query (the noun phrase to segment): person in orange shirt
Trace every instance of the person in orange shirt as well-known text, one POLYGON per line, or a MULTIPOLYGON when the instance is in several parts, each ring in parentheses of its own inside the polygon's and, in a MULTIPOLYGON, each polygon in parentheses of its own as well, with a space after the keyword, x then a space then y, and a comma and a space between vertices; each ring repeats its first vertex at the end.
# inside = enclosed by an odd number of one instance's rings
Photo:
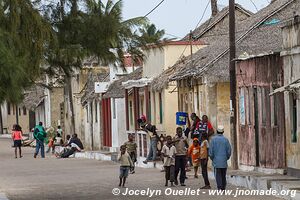
POLYGON ((194 138, 193 140, 193 144, 189 147, 188 154, 192 158, 192 162, 194 169, 195 174, 194 175, 195 178, 198 178, 198 170, 200 162, 200 153, 201 149, 198 138, 194 138))
POLYGON ((12 135, 12 139, 14 143, 15 151, 15 158, 17 158, 17 150, 19 147, 19 156, 21 159, 22 155, 21 147, 22 145, 22 130, 20 126, 16 124, 16 125, 13 126, 12 135))

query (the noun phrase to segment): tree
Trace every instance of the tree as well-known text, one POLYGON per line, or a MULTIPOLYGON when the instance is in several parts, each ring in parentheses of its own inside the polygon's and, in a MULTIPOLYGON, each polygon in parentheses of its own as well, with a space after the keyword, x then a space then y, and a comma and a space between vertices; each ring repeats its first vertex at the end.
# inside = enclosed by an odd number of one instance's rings
POLYGON ((48 75, 62 72, 65 76, 66 91, 69 100, 71 116, 71 131, 74 132, 75 128, 75 119, 72 94, 71 79, 73 70, 81 67, 82 60, 87 57, 96 57, 102 65, 104 65, 118 62, 122 67, 125 53, 130 53, 135 62, 139 62, 143 60, 145 56, 141 47, 147 45, 145 39, 155 43, 157 39, 162 37, 163 31, 156 31, 152 37, 146 37, 146 33, 142 36, 137 30, 148 23, 147 19, 143 17, 139 17, 126 20, 122 20, 122 8, 123 0, 116 1, 108 0, 105 5, 99 0, 86 0, 86 7, 80 11, 78 5, 79 1, 75 0, 62 0, 55 6, 51 6, 49 11, 47 11, 45 17, 52 25, 53 31, 56 36, 56 40, 51 43, 46 57, 50 66, 47 70, 48 75))
POLYGON ((0 0, 0 78, 0 105, 5 101, 8 101, 17 105, 22 99, 24 90, 32 84, 40 76, 40 67, 43 62, 45 49, 50 38, 51 27, 44 19, 34 5, 34 3, 29 0, 0 0))

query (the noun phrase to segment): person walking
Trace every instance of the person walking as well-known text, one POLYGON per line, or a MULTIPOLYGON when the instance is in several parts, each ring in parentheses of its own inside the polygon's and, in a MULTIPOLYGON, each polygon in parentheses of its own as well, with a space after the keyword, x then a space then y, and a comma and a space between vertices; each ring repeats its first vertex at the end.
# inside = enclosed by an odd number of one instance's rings
POLYGON ((210 183, 208 177, 207 164, 208 166, 208 152, 209 148, 208 137, 207 133, 203 133, 202 135, 202 139, 200 153, 200 160, 202 172, 202 175, 204 180, 205 186, 200 188, 201 189, 211 189, 210 183))
POLYGON ((133 164, 131 159, 130 156, 126 150, 126 146, 124 145, 123 144, 120 148, 120 154, 118 155, 118 159, 117 159, 120 163, 120 168, 119 183, 119 187, 125 187, 126 180, 128 176, 128 173, 133 164))
POLYGON ((130 173, 133 174, 135 173, 135 163, 137 160, 137 145, 135 141, 134 142, 134 138, 133 134, 128 134, 128 141, 123 144, 126 146, 128 154, 129 154, 133 163, 133 165, 130 169, 130 173))
POLYGON ((19 149, 19 157, 22 158, 22 152, 21 148, 22 144, 22 130, 20 126, 16 124, 13 126, 12 135, 12 139, 14 144, 15 150, 15 158, 17 158, 17 149, 19 149))
POLYGON ((230 158, 231 154, 231 146, 228 139, 223 135, 224 133, 224 127, 220 125, 217 129, 217 135, 212 138, 210 143, 209 152, 209 157, 211 158, 214 169, 215 176, 218 190, 225 190, 227 182, 226 179, 227 166, 228 168, 227 162, 230 158))
POLYGON ((193 139, 193 144, 191 144, 190 148, 189 146, 188 154, 192 159, 192 164, 194 168, 194 178, 198 178, 198 170, 200 162, 200 154, 201 148, 199 144, 199 140, 196 138, 193 139))
POLYGON ((40 123, 35 127, 34 132, 34 139, 36 139, 36 149, 34 154, 34 158, 36 158, 39 153, 39 150, 41 150, 41 157, 44 158, 45 158, 44 141, 46 137, 46 135, 47 135, 43 126, 43 123, 42 122, 38 122, 40 123))
POLYGON ((184 135, 183 137, 183 130, 181 127, 177 127, 176 131, 176 135, 173 142, 174 142, 176 150, 175 163, 175 185, 178 185, 178 175, 180 170, 180 185, 182 186, 186 186, 185 183, 186 175, 186 171, 185 166, 186 168, 187 152, 188 144, 187 139, 184 135))
POLYGON ((172 142, 172 138, 171 136, 167 136, 166 138, 167 142, 164 145, 162 149, 162 155, 164 159, 164 163, 163 165, 165 169, 165 186, 168 186, 168 181, 170 181, 171 185, 171 187, 175 186, 173 185, 175 180, 175 159, 176 149, 173 145, 172 142))

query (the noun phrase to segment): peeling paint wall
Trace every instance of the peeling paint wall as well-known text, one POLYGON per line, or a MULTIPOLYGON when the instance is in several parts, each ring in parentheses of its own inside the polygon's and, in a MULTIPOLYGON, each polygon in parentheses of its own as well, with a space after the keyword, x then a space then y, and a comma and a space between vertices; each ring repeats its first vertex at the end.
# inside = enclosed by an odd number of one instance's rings
MULTIPOLYGON (((285 114, 286 136, 286 152, 287 160, 288 174, 290 168, 295 169, 297 176, 300 176, 300 122, 300 101, 299 88, 292 91, 284 91, 285 107, 285 114), (297 105, 297 116, 298 120, 296 123, 297 128, 296 132, 297 140, 296 142, 292 140, 293 125, 293 121, 292 117, 293 113, 292 106, 292 96, 293 92, 296 99, 297 105)), ((300 23, 299 18, 294 21, 289 22, 282 30, 283 40, 283 48, 284 50, 280 53, 283 59, 284 71, 284 85, 288 85, 299 79, 300 79, 300 27, 300 23)))

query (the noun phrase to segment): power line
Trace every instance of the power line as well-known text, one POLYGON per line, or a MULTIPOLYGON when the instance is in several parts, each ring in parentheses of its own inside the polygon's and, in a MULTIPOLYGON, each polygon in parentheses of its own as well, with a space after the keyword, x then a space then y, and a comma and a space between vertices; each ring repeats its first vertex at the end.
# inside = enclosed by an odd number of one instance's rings
POLYGON ((208 2, 202 15, 196 26, 194 30, 196 29, 203 19, 207 10, 210 3, 210 0, 208 0, 208 2))
POLYGON ((149 15, 161 5, 165 0, 161 0, 156 6, 145 15, 144 14, 144 18, 148 16, 149 15))
POLYGON ((250 0, 251 2, 254 6, 256 10, 257 12, 258 10, 258 9, 256 5, 253 0, 250 0))

